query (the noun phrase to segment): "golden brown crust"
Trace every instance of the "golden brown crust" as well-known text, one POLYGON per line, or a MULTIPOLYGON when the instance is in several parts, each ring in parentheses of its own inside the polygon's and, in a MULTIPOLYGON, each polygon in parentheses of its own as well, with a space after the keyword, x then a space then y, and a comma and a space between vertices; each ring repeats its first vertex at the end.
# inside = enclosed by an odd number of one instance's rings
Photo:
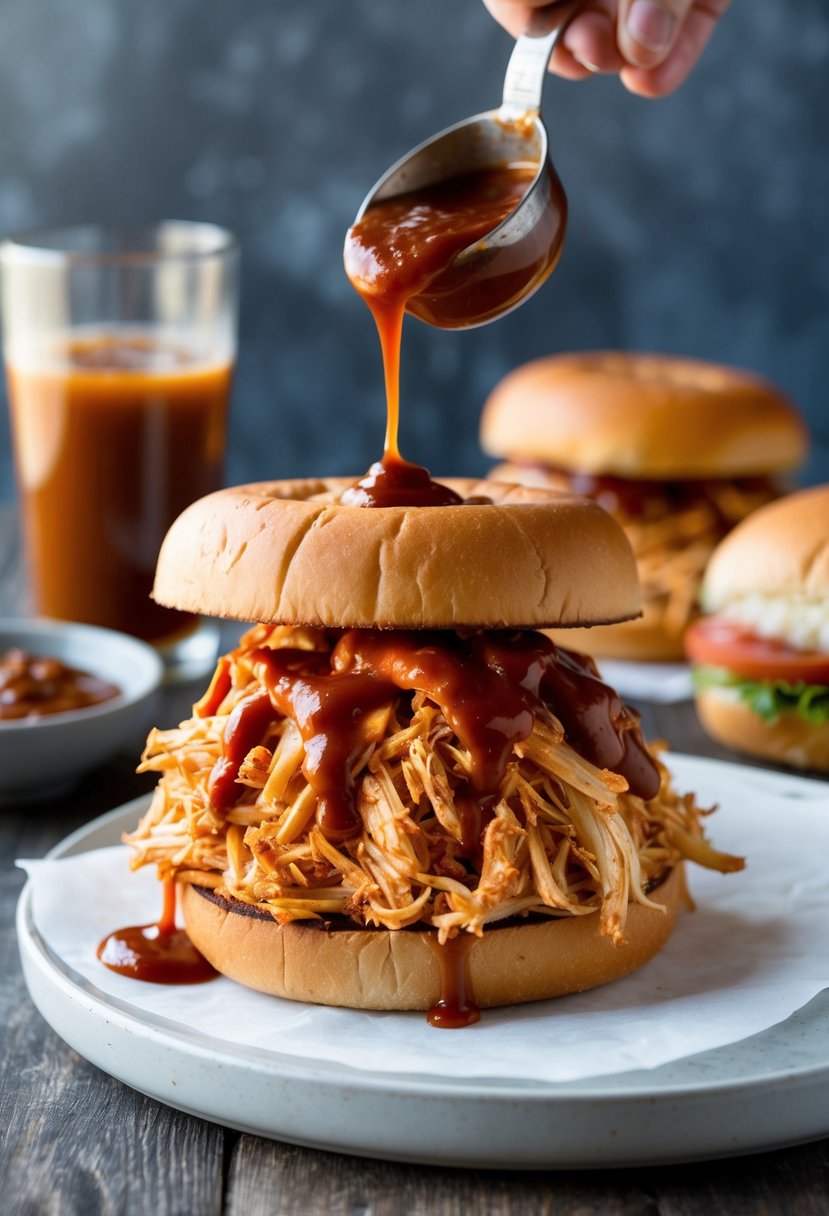
POLYGON ((759 376, 716 364, 672 356, 605 351, 551 356, 519 367, 498 384, 487 401, 481 423, 482 447, 493 456, 541 461, 568 469, 646 479, 732 477, 765 474, 796 467, 806 454, 807 434, 796 409, 780 390, 759 376))
POLYGON ((719 546, 708 565, 703 588, 703 602, 707 610, 718 611, 731 601, 749 595, 788 596, 796 593, 809 597, 823 597, 829 593, 829 484, 795 493, 762 507, 737 526, 719 546))
POLYGON ((488 497, 496 502, 440 507, 359 508, 340 505, 337 499, 353 479, 327 479, 254 484, 216 492, 189 507, 171 527, 160 552, 153 595, 162 605, 243 620, 331 627, 424 628, 532 628, 555 624, 603 623, 637 616, 641 607, 635 561, 623 532, 599 506, 570 495, 463 479, 444 480, 464 498, 488 497))
MULTIPOLYGON (((427 1010, 440 997, 438 960, 428 938, 435 939, 435 931, 352 929, 329 931, 298 921, 286 925, 233 912, 232 907, 185 884, 180 895, 187 931, 195 945, 220 972, 245 985, 270 994, 325 1005, 384 1010, 427 1010)), ((468 963, 471 993, 480 1008, 545 999, 591 988, 615 980, 641 967, 662 948, 672 932, 685 889, 683 868, 680 864, 650 896, 665 907, 665 913, 634 903, 628 909, 624 944, 616 945, 600 933, 597 913, 487 929, 471 948, 468 963)))
POLYGON ((829 771, 829 723, 813 726, 800 716, 792 712, 783 713, 776 722, 767 723, 731 691, 711 688, 699 691, 696 699, 697 711, 703 727, 716 740, 735 750, 802 769, 811 769, 824 772, 829 771))

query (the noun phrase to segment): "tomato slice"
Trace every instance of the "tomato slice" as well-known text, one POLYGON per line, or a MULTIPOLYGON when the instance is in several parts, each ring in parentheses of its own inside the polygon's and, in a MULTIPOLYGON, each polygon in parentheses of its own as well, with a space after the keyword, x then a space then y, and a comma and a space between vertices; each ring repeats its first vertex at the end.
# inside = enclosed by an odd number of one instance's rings
POLYGON ((829 655, 820 652, 799 650, 778 639, 760 637, 742 624, 720 616, 699 618, 687 630, 684 641, 687 654, 695 662, 724 668, 750 679, 781 680, 793 683, 800 681, 813 684, 829 685, 829 655))

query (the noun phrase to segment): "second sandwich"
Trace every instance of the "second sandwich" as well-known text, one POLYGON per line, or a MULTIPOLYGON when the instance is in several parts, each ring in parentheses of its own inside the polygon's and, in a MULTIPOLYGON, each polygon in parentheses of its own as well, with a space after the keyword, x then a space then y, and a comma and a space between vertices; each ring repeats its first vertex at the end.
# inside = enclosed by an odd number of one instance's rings
POLYGON ((515 370, 495 388, 486 405, 480 430, 485 451, 508 462, 493 469, 493 478, 588 495, 610 512, 624 528, 633 546, 643 590, 643 618, 560 638, 565 643, 603 657, 658 660, 682 658, 684 630, 698 610, 698 592, 706 563, 717 544, 742 519, 783 491, 778 478, 803 461, 807 434, 796 410, 780 391, 760 377, 715 364, 662 355, 593 352, 545 357, 515 370))

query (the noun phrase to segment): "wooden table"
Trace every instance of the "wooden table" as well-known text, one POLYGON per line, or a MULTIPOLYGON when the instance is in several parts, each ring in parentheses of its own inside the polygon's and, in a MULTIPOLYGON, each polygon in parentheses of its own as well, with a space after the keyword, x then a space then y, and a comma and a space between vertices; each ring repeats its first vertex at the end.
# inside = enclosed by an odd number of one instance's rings
MULTIPOLYGON (((824 1216, 829 1210, 829 1140, 795 1149, 735 1160, 660 1169, 583 1173, 491 1173, 376 1162, 294 1147, 239 1133, 169 1109, 123 1086, 78 1056, 48 1028, 30 1002, 19 967, 13 914, 23 878, 13 859, 40 856, 78 825, 148 789, 151 783, 133 773, 138 742, 87 781, 74 795, 41 805, 0 807, 0 1212, 5 1216, 128 1214, 152 1216, 396 1216, 400 1214, 531 1216, 768 1216, 824 1216)), ((642 707, 647 734, 666 738, 676 749, 711 756, 725 756, 700 733, 691 705, 642 707)), ((197 691, 190 689, 166 695, 163 721, 179 720, 197 691)))

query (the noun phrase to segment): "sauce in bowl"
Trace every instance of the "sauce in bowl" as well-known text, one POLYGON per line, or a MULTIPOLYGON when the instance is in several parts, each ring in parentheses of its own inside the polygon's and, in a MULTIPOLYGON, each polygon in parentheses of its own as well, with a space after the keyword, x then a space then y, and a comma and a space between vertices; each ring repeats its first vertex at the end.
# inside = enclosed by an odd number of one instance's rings
POLYGON ((0 721, 37 720, 44 716, 82 709, 99 704, 120 695, 121 688, 92 674, 69 666, 57 658, 32 654, 20 648, 11 648, 0 655, 0 721))

